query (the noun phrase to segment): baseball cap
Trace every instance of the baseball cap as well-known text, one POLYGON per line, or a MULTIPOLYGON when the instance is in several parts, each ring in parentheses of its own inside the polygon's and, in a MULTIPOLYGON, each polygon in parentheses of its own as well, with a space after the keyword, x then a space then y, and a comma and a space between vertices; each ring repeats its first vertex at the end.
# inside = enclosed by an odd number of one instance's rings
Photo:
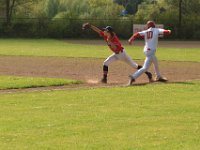
POLYGON ((151 27, 155 28, 155 22, 153 21, 148 21, 147 23, 147 27, 150 28, 151 27))
POLYGON ((103 30, 109 32, 113 32, 114 31, 112 27, 110 26, 105 26, 107 27, 103 28, 103 30))

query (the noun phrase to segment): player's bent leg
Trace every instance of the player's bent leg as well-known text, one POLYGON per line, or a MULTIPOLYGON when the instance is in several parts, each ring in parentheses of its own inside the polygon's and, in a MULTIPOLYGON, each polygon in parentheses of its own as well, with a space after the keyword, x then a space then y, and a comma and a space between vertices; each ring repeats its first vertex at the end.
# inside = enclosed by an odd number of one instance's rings
POLYGON ((141 73, 142 74, 148 70, 152 62, 152 56, 147 56, 149 57, 146 57, 143 67, 141 68, 137 71, 136 71, 134 75, 133 74, 134 79, 137 79, 140 75, 141 77, 141 73))
MULTIPOLYGON (((149 82, 153 82, 153 77, 151 72, 146 71, 145 73, 147 76, 149 80, 149 82)), ((141 64, 140 66, 139 64, 137 70, 138 68, 138 70, 142 68, 141 64)))
POLYGON ((117 58, 116 54, 113 54, 107 58, 104 62, 103 65, 108 66, 113 62, 119 59, 117 58))
POLYGON ((146 57, 144 64, 144 65, 141 69, 137 70, 134 74, 129 76, 130 79, 128 84, 131 85, 132 85, 133 82, 140 76, 145 72, 147 71, 150 66, 152 62, 152 57, 150 56, 148 57, 146 57))
POLYGON ((125 49, 122 54, 118 56, 120 60, 124 61, 126 63, 132 67, 132 68, 137 69, 138 69, 138 64, 132 59, 131 58, 126 52, 125 49))
POLYGON ((136 79, 140 76, 145 72, 146 72, 148 68, 142 67, 141 69, 137 70, 133 76, 131 76, 135 79, 136 79))
MULTIPOLYGON (((121 60, 122 60, 132 67, 138 70, 142 68, 142 66, 137 64, 132 58, 131 60, 131 57, 127 54, 125 50, 124 51, 124 52, 122 56, 121 55, 121 60)), ((146 71, 145 73, 147 76, 150 82, 152 82, 152 74, 150 72, 146 71)))
POLYGON ((146 68, 142 67, 142 68, 138 70, 133 74, 135 75, 130 75, 129 77, 129 81, 128 85, 132 85, 138 77, 144 73, 148 68, 146 68))

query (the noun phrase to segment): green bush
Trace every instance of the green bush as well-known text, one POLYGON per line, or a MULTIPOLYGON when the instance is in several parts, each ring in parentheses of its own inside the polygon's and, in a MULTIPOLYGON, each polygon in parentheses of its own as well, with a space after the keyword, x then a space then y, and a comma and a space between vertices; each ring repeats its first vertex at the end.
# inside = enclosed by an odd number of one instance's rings
MULTIPOLYGON (((127 39, 132 35, 134 22, 139 23, 133 19, 122 17, 119 19, 81 19, 63 18, 60 17, 64 15, 56 16, 52 19, 45 18, 33 19, 14 19, 12 23, 9 25, 2 21, 0 23, 0 37, 8 37, 31 38, 90 38, 88 39, 94 38, 98 38, 99 35, 89 30, 83 31, 82 28, 82 23, 89 22, 100 28, 100 29, 108 25, 112 26, 119 38, 127 39)), ((172 35, 167 38, 169 39, 175 39, 179 38, 179 34, 182 39, 196 39, 196 40, 200 39, 200 30, 199 32, 200 25, 196 21, 189 18, 187 21, 183 22, 182 31, 178 30, 177 23, 175 22, 173 23, 163 22, 166 29, 172 29, 172 35)), ((165 15, 164 18, 170 18, 170 16, 165 15)), ((162 19, 161 22, 157 23, 162 23, 162 19)))

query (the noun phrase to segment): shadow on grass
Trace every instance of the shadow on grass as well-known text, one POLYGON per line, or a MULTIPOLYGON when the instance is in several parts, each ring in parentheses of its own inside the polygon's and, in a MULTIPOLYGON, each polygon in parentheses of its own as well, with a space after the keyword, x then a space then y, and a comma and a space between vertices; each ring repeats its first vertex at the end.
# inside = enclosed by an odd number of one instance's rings
POLYGON ((194 85, 196 83, 185 81, 181 81, 183 82, 168 82, 170 83, 183 85, 194 85))
POLYGON ((136 83, 132 85, 130 85, 130 87, 133 86, 144 86, 154 84, 155 85, 156 84, 160 85, 161 84, 174 84, 187 85, 194 85, 195 83, 187 81, 176 81, 178 82, 174 81, 170 81, 166 82, 156 82, 142 83, 136 83))
POLYGON ((131 85, 126 85, 130 87, 133 86, 143 86, 151 84, 152 83, 135 83, 131 85))

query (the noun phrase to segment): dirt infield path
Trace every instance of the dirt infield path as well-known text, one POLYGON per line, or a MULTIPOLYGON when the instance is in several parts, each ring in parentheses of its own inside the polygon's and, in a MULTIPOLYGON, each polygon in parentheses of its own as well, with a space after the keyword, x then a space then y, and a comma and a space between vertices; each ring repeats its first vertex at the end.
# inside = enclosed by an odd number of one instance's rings
MULTIPOLYGON (((80 58, 42 57, 6 56, 0 56, 0 75, 28 76, 35 77, 49 77, 62 78, 80 80, 86 82, 82 85, 75 85, 60 87, 54 87, 38 88, 36 90, 41 90, 68 89, 72 89, 89 87, 102 87, 106 86, 99 83, 98 82, 102 75, 102 67, 103 59, 80 58)), ((168 78, 170 82, 178 82, 192 80, 196 80, 200 79, 200 68, 199 70, 200 63, 196 62, 178 62, 164 61, 160 61, 160 67, 162 74, 168 78)), ((126 64, 122 62, 116 62, 109 67, 109 77, 108 86, 120 86, 125 85, 128 81, 128 75, 136 71, 126 64)), ((19 90, 0 90, 0 93, 4 92, 21 91, 35 91, 36 89, 34 87, 33 89, 19 90)), ((147 83, 148 81, 145 75, 137 80, 137 83, 147 83)), ((140 64, 144 63, 141 61, 136 61, 140 64)), ((152 67, 149 71, 153 71, 152 67)))

